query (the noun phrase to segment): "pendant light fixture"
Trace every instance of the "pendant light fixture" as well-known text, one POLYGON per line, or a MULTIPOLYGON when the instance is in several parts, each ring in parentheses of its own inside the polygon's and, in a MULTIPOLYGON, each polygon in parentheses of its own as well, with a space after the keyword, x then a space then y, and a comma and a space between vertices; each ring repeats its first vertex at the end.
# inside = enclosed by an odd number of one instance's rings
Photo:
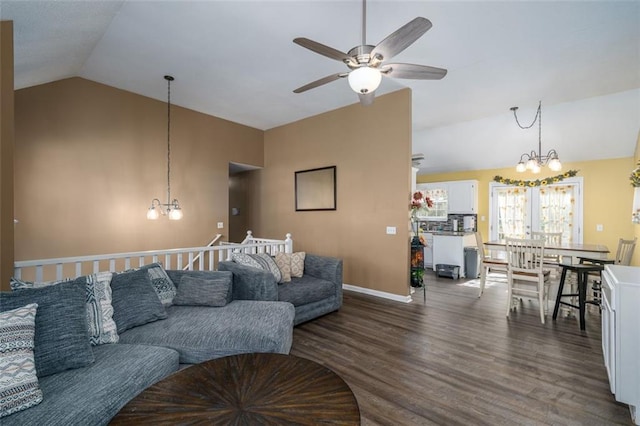
POLYGON ((170 167, 171 141, 170 137, 171 123, 171 111, 170 88, 171 83, 175 78, 169 75, 165 75, 164 78, 167 82, 168 87, 167 116, 167 203, 161 203, 157 197, 153 199, 150 207, 147 212, 147 219, 152 220, 158 219, 160 215, 168 216, 170 220, 179 220, 184 216, 177 199, 171 199, 170 172, 170 167))
POLYGON ((538 152, 532 151, 529 153, 522 154, 516 168, 516 172, 523 172, 530 169, 533 173, 539 173, 542 167, 546 165, 553 171, 560 171, 562 167, 558 154, 553 148, 546 155, 542 155, 541 142, 541 101, 540 101, 535 118, 529 126, 522 126, 519 122, 516 112, 517 112, 518 107, 511 107, 510 110, 513 111, 516 122, 521 129, 530 129, 537 121, 539 134, 538 142, 538 152))

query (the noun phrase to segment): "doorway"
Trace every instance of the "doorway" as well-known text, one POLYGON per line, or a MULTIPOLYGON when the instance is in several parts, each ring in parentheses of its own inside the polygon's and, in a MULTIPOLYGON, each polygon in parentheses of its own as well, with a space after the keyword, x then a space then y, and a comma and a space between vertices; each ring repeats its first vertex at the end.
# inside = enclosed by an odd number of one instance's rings
POLYGON ((489 210, 490 224, 490 240, 500 240, 508 237, 517 238, 531 238, 531 231, 554 232, 562 232, 562 241, 569 243, 582 243, 583 237, 583 178, 577 177, 564 180, 557 183, 538 187, 512 186, 496 183, 490 183, 490 206, 489 210))

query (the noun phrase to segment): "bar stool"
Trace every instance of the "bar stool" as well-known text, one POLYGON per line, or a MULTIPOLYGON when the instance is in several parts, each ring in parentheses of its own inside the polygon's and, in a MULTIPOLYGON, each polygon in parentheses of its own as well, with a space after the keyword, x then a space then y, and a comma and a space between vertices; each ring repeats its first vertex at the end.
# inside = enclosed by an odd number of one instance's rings
POLYGON ((585 309, 586 303, 599 305, 594 301, 586 301, 587 275, 591 272, 601 272, 605 267, 600 264, 574 264, 561 262, 559 265, 562 269, 561 278, 559 284, 552 320, 556 320, 560 304, 579 309, 580 329, 585 331, 585 309), (577 276, 578 288, 578 293, 563 294, 563 289, 568 271, 575 272, 577 276), (574 297, 578 295, 578 306, 560 300, 564 297, 574 297))

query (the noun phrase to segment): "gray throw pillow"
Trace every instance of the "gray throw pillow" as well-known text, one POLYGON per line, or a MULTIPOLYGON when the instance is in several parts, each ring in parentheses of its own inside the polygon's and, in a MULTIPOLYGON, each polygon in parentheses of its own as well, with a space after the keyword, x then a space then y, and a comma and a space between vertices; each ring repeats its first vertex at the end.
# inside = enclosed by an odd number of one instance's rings
POLYGON ((137 269, 139 270, 127 271, 113 274, 111 283, 112 295, 112 305, 114 310, 113 317, 117 327, 117 332, 121 333, 128 329, 161 319, 167 318, 166 312, 153 286, 149 275, 146 269, 137 269))
MULTIPOLYGON (((100 344, 117 343, 119 338, 116 329, 116 325, 112 318, 113 314, 113 308, 111 304, 111 289, 110 284, 112 276, 112 272, 97 272, 99 273, 79 277, 72 281, 78 281, 86 284, 86 304, 90 343, 95 346, 100 344)), ((10 283, 11 289, 15 291, 20 291, 24 289, 39 288, 71 281, 68 279, 60 281, 36 282, 24 281, 16 278, 11 278, 10 283)))
POLYGON ((86 283, 78 282, 64 282, 59 284, 42 288, 26 289, 18 291, 0 293, 0 313, 34 303, 38 305, 35 323, 35 334, 34 353, 36 372, 39 378, 69 369, 84 367, 93 363, 95 359, 89 341, 86 307, 86 283))
POLYGON ((171 305, 176 294, 176 287, 160 263, 154 263, 138 268, 142 270, 147 270, 152 284, 163 306, 167 307, 171 305))
POLYGON ((199 306, 204 306, 221 307, 226 305, 231 291, 231 280, 228 278, 205 279, 188 276, 183 276, 178 287, 176 296, 173 301, 174 305, 199 306))
POLYGON ((280 270, 274 259, 269 255, 264 253, 254 254, 232 253, 232 259, 233 261, 240 264, 264 270, 271 273, 274 277, 277 283, 282 282, 282 275, 280 270))

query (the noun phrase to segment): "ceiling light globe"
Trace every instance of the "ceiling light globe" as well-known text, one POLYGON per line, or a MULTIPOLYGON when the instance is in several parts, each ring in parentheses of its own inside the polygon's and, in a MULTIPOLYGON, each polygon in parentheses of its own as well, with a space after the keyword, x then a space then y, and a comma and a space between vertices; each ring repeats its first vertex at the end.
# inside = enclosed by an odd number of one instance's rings
POLYGON ((149 208, 147 212, 147 219, 150 220, 154 220, 158 219, 159 215, 159 213, 153 206, 149 208))
POLYGON ((526 165, 521 161, 517 164, 516 169, 516 171, 519 172, 525 172, 526 170, 526 165))
POLYGON ((530 170, 534 170, 536 166, 537 168, 538 166, 537 161, 536 161, 532 158, 528 160, 526 164, 526 169, 530 170))
POLYGON ((559 171, 562 169, 562 165, 558 158, 555 158, 551 159, 548 165, 549 169, 550 169, 553 171, 559 171))
POLYGON ((181 211, 180 207, 174 207, 169 213, 169 219, 172 220, 178 220, 182 219, 183 215, 182 210, 181 211))
POLYGON ((350 72, 348 76, 348 81, 350 86, 356 93, 363 94, 370 93, 376 90, 381 83, 382 75, 378 69, 373 68, 366 66, 362 66, 350 72))
POLYGON ((534 173, 540 173, 541 169, 541 168, 539 164, 535 163, 535 164, 531 170, 534 173))

